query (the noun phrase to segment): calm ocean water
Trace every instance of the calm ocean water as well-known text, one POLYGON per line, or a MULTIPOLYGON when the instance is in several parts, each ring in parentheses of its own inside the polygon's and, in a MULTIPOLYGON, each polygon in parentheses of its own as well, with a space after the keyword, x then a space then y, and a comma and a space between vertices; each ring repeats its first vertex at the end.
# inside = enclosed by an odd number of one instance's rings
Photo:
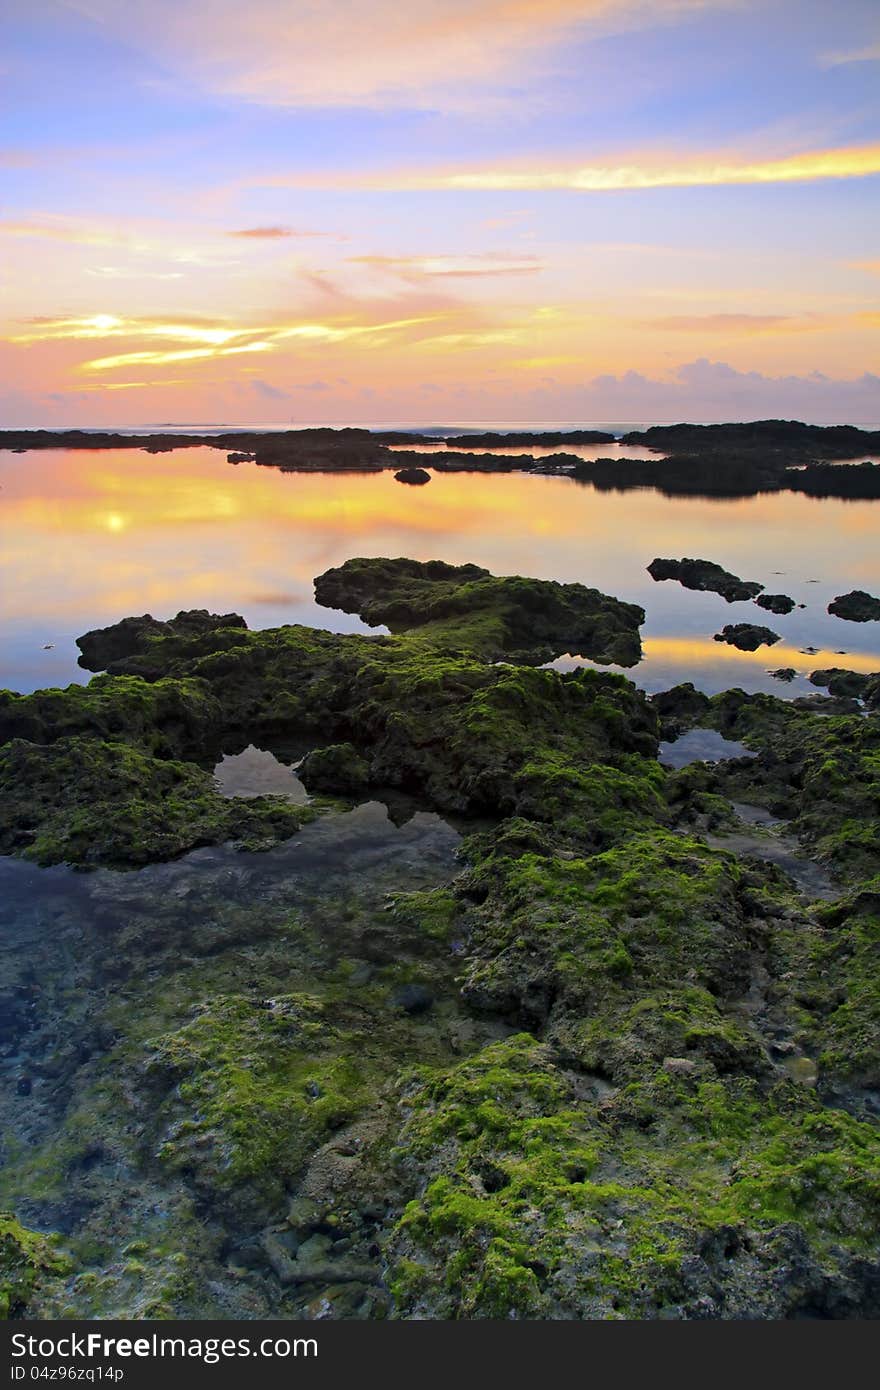
MULTIPOLYGON (((227 463, 222 452, 199 447, 154 456, 135 450, 0 452, 0 685, 23 691, 90 678, 76 665, 75 635, 134 613, 166 617, 189 606, 242 613, 254 628, 301 621, 339 631, 361 630, 359 620, 316 606, 311 588, 314 575, 355 555, 379 555, 473 561, 499 574, 520 573, 588 584, 645 607, 644 662, 628 674, 652 691, 686 678, 710 692, 734 685, 786 695, 807 692, 806 673, 831 663, 861 670, 880 670, 880 623, 851 624, 826 614, 829 599, 854 587, 880 593, 880 503, 812 499, 787 493, 737 500, 669 499, 649 490, 604 494, 566 478, 515 475, 437 474, 426 488, 403 487, 390 475, 308 475, 227 463), (807 605, 784 617, 651 580, 645 568, 655 556, 702 556, 807 605), (724 622, 767 621, 783 638, 778 645, 747 655, 712 641, 724 622), (791 665, 803 675, 792 686, 780 686, 766 672, 791 665)), ((605 444, 577 452, 598 457, 611 452, 605 444)))

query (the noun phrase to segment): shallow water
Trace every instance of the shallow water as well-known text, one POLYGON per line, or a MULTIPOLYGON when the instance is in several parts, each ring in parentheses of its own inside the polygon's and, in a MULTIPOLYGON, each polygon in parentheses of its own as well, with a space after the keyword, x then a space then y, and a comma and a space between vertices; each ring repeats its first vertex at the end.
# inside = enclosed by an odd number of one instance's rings
POLYGON ((667 766, 678 769, 697 761, 717 762, 742 757, 755 757, 754 753, 738 741, 727 739, 715 730, 695 727, 676 740, 659 743, 658 759, 667 766))
MULTIPOLYGON (((385 805, 373 800, 344 813, 326 815, 286 842, 264 853, 245 853, 226 846, 199 849, 175 861, 131 871, 101 869, 87 874, 62 866, 45 868, 0 856, 0 1041, 6 1042, 2 1029, 22 1038, 21 1049, 0 1048, 0 1074, 9 1083, 0 1087, 0 1101, 14 1097, 14 1123, 27 1109, 14 1094, 14 1078, 38 1065, 56 1005, 49 979, 66 970, 60 1002, 62 1011, 107 988, 105 978, 91 978, 89 963, 109 951, 104 967, 117 982, 138 969, 153 968, 167 954, 176 965, 228 951, 247 952, 250 941, 278 930, 293 912, 315 923, 328 951, 327 961, 357 953, 349 937, 345 905, 359 896, 381 906, 383 895, 392 891, 414 891, 448 882, 457 872, 458 833, 435 813, 416 812, 402 825, 394 824, 385 805)), ((38 1102, 43 1083, 34 1081, 33 1102, 38 1102)), ((278 981, 277 989, 296 987, 296 981, 278 981)))
POLYGON ((309 799, 305 788, 292 767, 279 760, 273 753, 250 744, 241 753, 224 755, 214 768, 214 774, 220 793, 228 798, 250 798, 265 795, 280 795, 297 804, 306 804, 309 799))
POLYGON ((189 606, 242 613, 255 629, 299 621, 341 632, 365 630, 359 620, 314 604, 313 576, 355 555, 382 555, 478 562, 498 574, 518 573, 584 583, 645 607, 644 662, 630 674, 651 691, 688 679, 709 693, 737 685, 786 697, 815 692, 805 677, 818 666, 841 665, 864 671, 880 670, 880 623, 852 624, 826 614, 829 599, 854 587, 880 592, 880 504, 808 498, 787 493, 731 501, 664 497, 654 491, 601 492, 563 477, 439 473, 423 488, 403 487, 390 474, 288 474, 254 465, 229 466, 222 451, 199 447, 155 456, 136 450, 0 452, 0 685, 23 691, 90 678, 76 663, 75 635, 130 614, 170 615, 189 606), (654 557, 703 556, 808 606, 783 617, 650 578, 645 569, 654 557), (765 621, 783 637, 777 645, 747 654, 712 640, 725 622, 765 621), (800 675, 787 687, 772 679, 767 670, 791 665, 800 675))

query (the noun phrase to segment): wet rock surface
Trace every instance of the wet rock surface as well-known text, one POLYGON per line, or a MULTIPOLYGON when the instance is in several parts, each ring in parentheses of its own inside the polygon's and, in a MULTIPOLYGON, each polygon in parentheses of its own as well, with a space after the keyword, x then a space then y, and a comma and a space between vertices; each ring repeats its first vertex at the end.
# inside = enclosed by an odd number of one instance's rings
POLYGON ((47 1317, 741 1318, 874 1317, 880 1314, 878 1094, 880 1090, 880 727, 875 713, 820 713, 790 701, 733 690, 711 698, 686 685, 649 699, 618 673, 539 669, 535 658, 575 637, 605 657, 638 643, 639 610, 578 586, 494 578, 478 567, 356 560, 319 579, 318 597, 388 625, 392 636, 334 635, 297 626, 253 633, 238 625, 139 633, 132 649, 86 687, 0 697, 0 834, 0 1016, 0 1206, 14 1213, 0 1230, 0 1282, 14 1311, 47 1317), (282 796, 222 796, 212 769, 253 746, 297 771, 315 800, 305 808, 282 796), (658 760, 659 743, 694 734, 702 756, 672 769, 658 760))

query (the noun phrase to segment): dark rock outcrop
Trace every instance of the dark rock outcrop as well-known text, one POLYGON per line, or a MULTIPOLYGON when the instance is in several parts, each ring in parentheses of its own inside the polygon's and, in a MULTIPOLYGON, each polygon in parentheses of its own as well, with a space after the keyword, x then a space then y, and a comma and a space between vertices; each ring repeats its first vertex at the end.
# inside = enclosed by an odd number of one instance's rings
POLYGON ((413 485, 423 485, 431 481, 431 475, 424 469, 417 467, 405 467, 394 474, 395 479, 401 483, 413 485))
POLYGON ((147 654, 152 640, 173 637, 188 641, 221 629, 247 629, 245 618, 233 613, 222 615, 211 614, 206 610, 186 610, 167 621, 158 620, 148 614, 137 617, 128 617, 106 628, 93 630, 77 638, 76 643, 80 650, 79 666, 92 671, 103 671, 128 658, 147 654))
POLYGON ((809 677, 810 684, 828 689, 829 694, 840 697, 852 697, 863 699, 868 703, 874 703, 880 695, 880 672, 868 673, 860 673, 844 668, 828 668, 813 671, 809 677))
POLYGON ((744 651, 754 651, 763 645, 772 645, 781 640, 780 635, 763 626, 747 623, 725 625, 720 633, 716 634, 714 640, 726 643, 744 651))
POLYGON ((622 436, 622 443, 634 444, 678 454, 738 453, 783 457, 787 462, 857 457, 861 454, 880 453, 880 431, 868 431, 852 426, 818 426, 783 419, 705 425, 681 424, 653 426, 643 431, 634 431, 622 436))
POLYGON ((795 607, 795 601, 789 596, 781 594, 769 594, 763 593, 756 597, 755 601, 758 606, 777 615, 784 615, 790 613, 795 607))
POLYGON ((849 621, 857 622, 880 621, 880 600, 864 591, 860 590, 853 590, 843 595, 837 596, 828 606, 829 613, 849 621))
POLYGON ((614 444, 615 436, 607 432, 592 430, 575 430, 550 432, 490 432, 449 436, 445 441, 448 448, 486 448, 515 447, 519 448, 571 446, 589 444, 614 444))
POLYGON ((690 590, 716 592, 728 602, 749 600, 760 594, 764 586, 756 581, 745 581, 713 562, 703 559, 685 559, 679 560, 655 558, 647 568, 654 581, 676 580, 690 590))

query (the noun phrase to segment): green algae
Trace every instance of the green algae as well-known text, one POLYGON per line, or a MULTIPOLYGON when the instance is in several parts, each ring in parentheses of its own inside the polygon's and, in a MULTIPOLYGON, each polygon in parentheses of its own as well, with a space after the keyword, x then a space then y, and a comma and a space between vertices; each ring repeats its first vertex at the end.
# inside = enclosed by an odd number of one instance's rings
MULTIPOLYGON (((149 631, 134 651, 84 688, 0 698, 1 845, 43 863, 135 865, 224 840, 263 849, 294 834, 305 814, 279 798, 221 799, 207 770, 218 751, 250 740, 307 753, 301 773, 312 788, 354 798, 388 788, 471 820, 457 879, 367 905, 355 892, 299 908, 233 902, 209 922, 195 914, 183 947, 178 921, 165 905, 119 929, 112 959, 91 941, 94 978, 121 982, 97 1011, 103 1044, 87 1065, 62 1047, 52 1067, 75 1085, 52 1144, 5 1154, 4 1200, 58 1211, 71 1184, 96 1204, 69 1241, 77 1272, 39 1305, 100 1315, 244 1314, 309 1307, 284 1289, 303 1275, 273 1235, 234 1266, 239 1294, 225 1294, 224 1249, 256 1224, 274 1219, 290 1245, 354 1248, 354 1287, 382 1282, 374 1250, 382 1250, 393 1317, 760 1317, 876 1315, 880 1141, 858 1089, 878 1086, 878 846, 880 748, 875 718, 820 716, 772 697, 673 691, 651 703, 619 674, 536 669, 572 633, 608 653, 636 619, 564 587, 378 561, 332 571, 319 593, 393 629, 390 637, 341 636, 294 627, 260 633, 219 625, 192 634, 149 631), (706 845, 702 832, 733 823, 731 798, 754 801, 780 814, 847 886, 837 904, 810 905, 778 868, 706 845), (679 728, 696 721, 742 739, 757 758, 667 773, 657 762, 659 717, 679 728), (106 1193, 111 1170, 166 1194, 167 1226, 138 1206, 124 1245, 106 1193), (394 1005, 395 990, 416 983, 433 1004, 415 1019, 394 1005), (285 1229, 282 1214, 290 1194, 315 1212, 285 1229), (801 1059, 816 1086, 792 1080, 801 1059)), ((81 989, 66 996, 71 1029, 92 1006, 81 989)), ((388 1311, 381 1297, 352 1296, 373 1317, 388 1311)))
MULTIPOLYGON (((400 1168, 426 1174, 421 1192, 405 1209, 391 1240, 391 1277, 399 1316, 423 1316, 427 1307, 446 1317, 602 1317, 676 1315, 735 1316, 749 1294, 742 1281, 782 1243, 803 1243, 816 1267, 807 1279, 827 1278, 840 1263, 869 1256, 880 1196, 876 1132, 848 1116, 794 1103, 792 1087, 780 1086, 767 1098, 751 1080, 662 1072, 602 1098, 591 1097, 577 1075, 560 1068, 552 1051, 526 1034, 488 1048, 449 1073, 414 1077, 402 1086, 403 1141, 394 1155, 400 1168), (701 1298, 713 1307, 697 1311, 693 1273, 704 1265, 701 1298), (710 1252, 719 1239, 727 1250, 720 1269, 711 1270, 710 1252)), ((795 1288, 776 1300, 775 1315, 791 1314, 805 1291, 795 1288)))
POLYGON ((496 576, 474 565, 454 566, 438 561, 419 563, 409 559, 354 559, 321 575, 315 584, 318 602, 362 616, 371 626, 386 624, 392 632, 408 632, 435 646, 452 645, 455 649, 472 651, 488 662, 501 659, 538 664, 566 652, 588 656, 603 663, 635 664, 641 656, 638 628, 644 620, 643 610, 577 584, 561 585, 552 581, 496 576))
POLYGON ((22 1316, 26 1311, 37 1284, 45 1277, 62 1275, 68 1272, 70 1267, 67 1256, 60 1252, 54 1240, 46 1235, 26 1229, 9 1212, 0 1212, 0 1320, 22 1316))
POLYGON ((65 862, 86 866, 96 864, 134 866, 178 855, 198 846, 233 841, 248 849, 288 838, 316 813, 277 796, 243 799, 222 797, 209 774, 192 763, 152 757, 134 745, 79 736, 59 739, 47 746, 14 739, 0 750, 0 851, 15 852, 42 864, 65 862))

